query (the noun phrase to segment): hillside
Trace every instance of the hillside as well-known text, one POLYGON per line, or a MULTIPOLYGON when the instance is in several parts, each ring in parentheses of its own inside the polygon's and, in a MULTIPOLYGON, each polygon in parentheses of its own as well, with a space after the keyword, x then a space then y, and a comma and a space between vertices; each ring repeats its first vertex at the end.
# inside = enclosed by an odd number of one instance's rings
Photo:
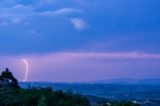
POLYGON ((73 91, 74 90, 70 89, 65 90, 65 92, 62 90, 54 90, 52 86, 41 87, 31 86, 28 82, 28 87, 26 88, 21 88, 18 83, 18 82, 11 72, 10 73, 9 69, 4 70, 0 76, 0 106, 123 106, 140 106, 137 104, 133 103, 129 101, 110 101, 107 99, 103 98, 99 98, 95 96, 84 96, 79 94, 73 93, 73 91))

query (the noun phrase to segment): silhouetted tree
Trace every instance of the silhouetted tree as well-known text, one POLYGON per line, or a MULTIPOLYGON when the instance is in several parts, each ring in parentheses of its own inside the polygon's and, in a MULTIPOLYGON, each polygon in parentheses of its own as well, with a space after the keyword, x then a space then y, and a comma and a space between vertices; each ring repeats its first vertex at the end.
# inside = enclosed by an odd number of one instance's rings
POLYGON ((3 86, 8 86, 16 88, 19 88, 18 81, 17 80, 9 70, 10 69, 6 68, 5 71, 2 72, 0 76, 0 85, 3 86))

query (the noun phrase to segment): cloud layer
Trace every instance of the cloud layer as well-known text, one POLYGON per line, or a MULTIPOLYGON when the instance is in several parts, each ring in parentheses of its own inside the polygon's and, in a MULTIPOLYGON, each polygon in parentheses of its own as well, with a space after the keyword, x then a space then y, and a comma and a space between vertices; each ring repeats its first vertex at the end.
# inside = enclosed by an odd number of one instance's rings
POLYGON ((24 58, 28 61, 29 65, 28 81, 40 81, 67 82, 97 80, 103 79, 120 78, 141 78, 139 79, 148 78, 156 78, 160 75, 158 70, 160 67, 159 68, 160 58, 160 54, 156 54, 134 53, 106 53, 108 52, 102 53, 80 53, 74 52, 76 53, 69 53, 66 52, 62 53, 54 53, 42 55, 30 55, 26 56, 6 57, 1 57, 0 64, 1 62, 0 69, 4 69, 5 67, 9 67, 11 70, 20 81, 23 81, 25 76, 25 66, 22 61, 23 57, 24 58))

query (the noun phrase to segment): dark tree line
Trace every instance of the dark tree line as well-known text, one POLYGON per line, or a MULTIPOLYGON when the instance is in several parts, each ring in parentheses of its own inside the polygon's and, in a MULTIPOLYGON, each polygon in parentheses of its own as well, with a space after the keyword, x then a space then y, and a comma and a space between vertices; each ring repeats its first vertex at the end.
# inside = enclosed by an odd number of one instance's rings
POLYGON ((1 74, 0 77, 0 106, 90 106, 90 104, 88 100, 84 97, 80 95, 76 94, 74 94, 71 92, 64 92, 61 90, 57 91, 53 91, 52 87, 41 88, 29 87, 26 89, 20 88, 17 80, 9 70, 7 67, 1 74))

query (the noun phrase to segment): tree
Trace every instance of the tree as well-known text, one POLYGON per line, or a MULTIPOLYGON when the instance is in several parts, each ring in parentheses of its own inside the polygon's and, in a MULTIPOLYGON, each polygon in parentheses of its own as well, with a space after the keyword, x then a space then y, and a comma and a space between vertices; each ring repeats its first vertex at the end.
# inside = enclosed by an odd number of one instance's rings
POLYGON ((18 81, 17 80, 9 70, 10 69, 6 68, 5 71, 2 72, 0 76, 0 85, 2 86, 6 86, 16 88, 20 88, 18 84, 18 81))
POLYGON ((47 98, 43 95, 42 95, 38 103, 38 106, 47 106, 46 99, 47 98))
POLYGON ((67 89, 66 93, 72 95, 73 94, 73 90, 69 88, 70 89, 67 89))

